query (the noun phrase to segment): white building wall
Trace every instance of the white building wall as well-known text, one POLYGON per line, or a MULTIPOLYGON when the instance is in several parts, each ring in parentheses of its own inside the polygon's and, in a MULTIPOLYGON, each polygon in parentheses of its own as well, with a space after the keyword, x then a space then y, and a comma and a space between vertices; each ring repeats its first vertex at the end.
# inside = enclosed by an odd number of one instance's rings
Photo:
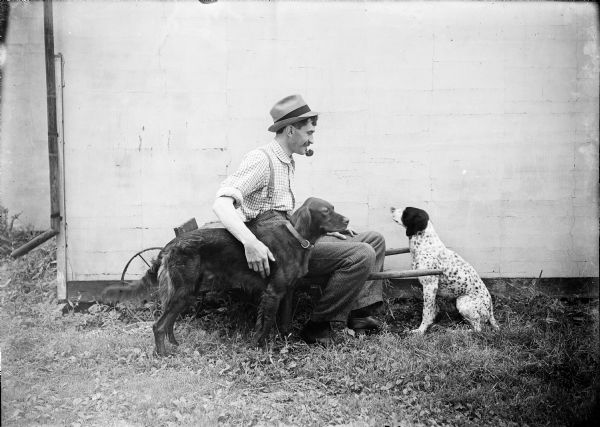
MULTIPOLYGON (((406 235, 390 218, 389 207, 417 206, 427 209, 443 241, 470 261, 484 277, 521 277, 538 276, 579 277, 598 276, 598 42, 597 9, 593 4, 550 2, 227 2, 204 5, 198 2, 63 2, 54 2, 56 47, 65 57, 64 118, 68 280, 116 279, 129 256, 145 247, 163 245, 174 236, 172 228, 193 216, 201 223, 215 219, 210 208, 219 182, 236 168, 245 152, 270 140, 268 111, 275 101, 291 93, 301 93, 313 109, 320 112, 313 158, 297 158, 297 180, 300 200, 312 194, 332 201, 358 228, 382 231, 390 247, 407 246, 406 235)), ((408 268, 407 255, 389 258, 388 267, 408 268)))
POLYGON ((47 122, 43 18, 43 2, 20 3, 15 1, 10 6, 7 40, 7 53, 3 69, 0 127, 0 204, 9 210, 9 216, 20 214, 15 226, 27 227, 31 226, 39 230, 49 229, 50 223, 50 211, 47 122))

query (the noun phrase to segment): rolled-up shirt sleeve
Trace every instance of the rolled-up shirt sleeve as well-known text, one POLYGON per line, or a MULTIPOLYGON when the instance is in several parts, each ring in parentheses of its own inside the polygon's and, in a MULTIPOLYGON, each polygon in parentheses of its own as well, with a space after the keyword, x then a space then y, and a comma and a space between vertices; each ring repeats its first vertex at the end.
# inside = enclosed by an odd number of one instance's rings
POLYGON ((234 199, 234 207, 239 208, 243 203, 246 196, 260 190, 268 185, 269 175, 269 161, 264 153, 258 150, 253 150, 245 156, 236 172, 225 179, 216 193, 216 197, 230 197, 234 199))

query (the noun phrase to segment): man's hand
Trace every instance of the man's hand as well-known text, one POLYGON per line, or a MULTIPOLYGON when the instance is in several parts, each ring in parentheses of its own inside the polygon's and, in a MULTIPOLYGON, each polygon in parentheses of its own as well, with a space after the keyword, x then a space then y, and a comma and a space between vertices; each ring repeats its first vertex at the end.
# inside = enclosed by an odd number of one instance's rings
POLYGON ((272 253, 267 246, 263 244, 259 239, 255 239, 245 245, 244 244, 246 258, 249 268, 256 272, 259 272, 263 278, 269 276, 270 274, 269 260, 276 261, 272 253))
POLYGON ((228 231, 239 241, 244 245, 246 259, 248 267, 254 271, 260 273, 263 278, 267 277, 270 273, 269 260, 276 261, 269 248, 256 238, 256 237, 246 226, 234 208, 234 200, 232 197, 224 196, 216 199, 213 205, 213 210, 228 231))
POLYGON ((347 228, 343 233, 343 234, 339 232, 332 232, 326 233, 326 235, 336 237, 340 239, 345 240, 347 239, 346 235, 348 235, 352 237, 356 236, 358 233, 356 233, 353 229, 349 228, 347 228))

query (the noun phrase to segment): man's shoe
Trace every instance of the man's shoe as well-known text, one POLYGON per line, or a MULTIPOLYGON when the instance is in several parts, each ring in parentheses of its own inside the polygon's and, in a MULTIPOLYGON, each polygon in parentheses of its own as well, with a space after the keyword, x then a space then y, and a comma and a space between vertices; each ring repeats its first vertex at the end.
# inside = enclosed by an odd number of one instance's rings
POLYGON ((364 317, 349 317, 347 324, 348 328, 352 329, 358 334, 371 333, 375 333, 381 329, 382 323, 378 320, 370 316, 364 317))
POLYGON ((301 338, 308 344, 313 344, 317 343, 326 346, 332 343, 331 326, 329 322, 317 322, 309 321, 303 328, 300 334, 301 338))

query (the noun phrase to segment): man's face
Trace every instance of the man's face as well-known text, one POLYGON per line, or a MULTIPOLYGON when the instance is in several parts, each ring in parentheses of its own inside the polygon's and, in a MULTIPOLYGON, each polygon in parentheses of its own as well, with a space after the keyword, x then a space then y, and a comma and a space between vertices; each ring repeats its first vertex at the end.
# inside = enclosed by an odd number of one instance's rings
POLYGON ((305 155, 308 148, 313 142, 314 138, 313 135, 315 131, 316 122, 312 119, 307 121, 305 125, 298 129, 293 126, 290 126, 288 131, 291 132, 289 140, 289 147, 292 152, 301 155, 305 155))

